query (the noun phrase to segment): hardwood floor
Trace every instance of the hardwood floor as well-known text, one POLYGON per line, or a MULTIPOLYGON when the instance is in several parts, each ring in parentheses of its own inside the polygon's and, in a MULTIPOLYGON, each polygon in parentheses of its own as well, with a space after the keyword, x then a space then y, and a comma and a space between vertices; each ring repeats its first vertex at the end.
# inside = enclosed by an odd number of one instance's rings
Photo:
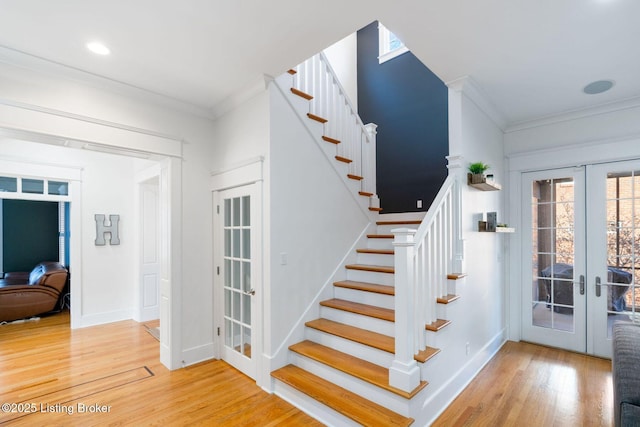
POLYGON ((255 426, 318 426, 322 425, 283 400, 262 390, 251 380, 222 361, 210 361, 171 372, 160 364, 158 342, 148 333, 143 325, 133 321, 127 321, 70 331, 68 314, 43 317, 39 322, 0 325, 0 403, 13 403, 15 412, 0 411, 0 425, 23 426, 45 425, 50 426, 160 425, 255 426))
POLYGON ((584 355, 521 342, 507 342, 500 351, 436 421, 433 425, 450 427, 469 426, 611 426, 613 422, 613 395, 610 361, 584 355))
MULTIPOLYGON (((68 315, 55 315, 31 323, 0 325, 0 403, 14 403, 21 413, 0 411, 0 425, 21 426, 45 425, 49 426, 160 425, 257 426, 317 426, 321 425, 283 400, 262 390, 251 380, 222 361, 210 361, 172 372, 163 367, 158 361, 158 343, 146 330, 145 326, 132 320, 71 331, 68 315), (35 408, 35 413, 24 412, 35 408)), ((610 361, 525 343, 508 342, 478 376, 436 421, 435 426, 611 426, 613 417, 610 361)))

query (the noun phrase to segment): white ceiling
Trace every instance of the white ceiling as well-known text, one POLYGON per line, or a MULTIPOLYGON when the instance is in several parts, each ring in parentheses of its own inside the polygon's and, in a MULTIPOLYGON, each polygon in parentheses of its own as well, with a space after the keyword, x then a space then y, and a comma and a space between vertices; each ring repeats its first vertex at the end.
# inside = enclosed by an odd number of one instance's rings
POLYGON ((640 96, 640 54, 640 0, 408 0, 402 1, 326 0, 320 3, 288 0, 63 0, 0 0, 0 60, 33 68, 44 67, 91 79, 102 78, 162 95, 211 111, 265 74, 275 76, 377 18, 399 36, 422 61, 446 83, 469 75, 509 125, 640 96), (613 79, 616 85, 607 93, 586 96, 581 90, 586 84, 599 79, 613 79), (86 50, 85 42, 98 39, 111 47, 112 55, 100 58, 86 50))

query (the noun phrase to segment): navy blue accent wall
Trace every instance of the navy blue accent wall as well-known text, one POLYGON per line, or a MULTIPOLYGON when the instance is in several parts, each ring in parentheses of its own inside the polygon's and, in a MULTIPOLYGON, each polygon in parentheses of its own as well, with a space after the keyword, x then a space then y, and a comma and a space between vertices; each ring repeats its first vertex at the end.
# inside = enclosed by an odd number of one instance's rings
POLYGON ((58 261, 59 254, 58 245, 58 202, 16 200, 4 199, 2 214, 3 227, 3 268, 4 272, 31 271, 36 264, 42 261, 58 261))
POLYGON ((357 46, 358 110, 364 123, 372 122, 378 124, 377 147, 377 191, 381 201, 382 213, 426 211, 437 194, 447 175, 446 160, 448 153, 448 91, 444 83, 410 52, 401 55, 382 64, 378 64, 378 24, 375 22, 357 32, 357 46), (418 199, 423 201, 423 209, 416 208, 418 199))

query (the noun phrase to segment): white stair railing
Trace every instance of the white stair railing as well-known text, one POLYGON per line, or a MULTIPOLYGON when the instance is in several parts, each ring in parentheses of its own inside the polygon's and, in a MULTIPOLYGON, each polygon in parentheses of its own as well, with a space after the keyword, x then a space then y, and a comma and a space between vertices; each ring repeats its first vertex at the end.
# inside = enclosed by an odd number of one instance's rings
POLYGON ((349 174, 362 177, 360 191, 373 195, 372 199, 376 199, 376 126, 371 124, 365 126, 361 119, 347 97, 345 91, 325 55, 320 53, 305 61, 294 68, 296 72, 293 77, 294 88, 314 97, 310 101, 310 113, 327 120, 324 126, 325 136, 338 140, 337 155, 352 160, 349 166, 349 174))
POLYGON ((449 174, 418 229, 401 228, 392 230, 394 235, 395 263, 395 359, 390 370, 390 385, 409 391, 418 385, 420 380, 414 355, 426 349, 425 326, 437 321, 436 308, 438 298, 447 296, 447 275, 452 272, 455 247, 459 235, 460 221, 460 190, 454 175, 449 174))

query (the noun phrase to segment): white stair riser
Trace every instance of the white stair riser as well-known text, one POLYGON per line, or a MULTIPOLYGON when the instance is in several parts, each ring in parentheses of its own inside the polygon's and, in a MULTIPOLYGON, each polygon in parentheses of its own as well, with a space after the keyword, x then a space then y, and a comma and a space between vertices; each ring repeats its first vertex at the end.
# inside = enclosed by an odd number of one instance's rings
POLYGON ((365 360, 384 367, 390 367, 394 358, 394 354, 368 346, 346 339, 311 328, 307 327, 305 330, 305 335, 306 339, 365 360))
POLYGON ((394 284, 394 274, 367 271, 347 269, 347 276, 348 280, 356 281, 379 284, 393 286, 394 284))
POLYGON ((373 249, 393 249, 393 244, 392 246, 393 239, 387 238, 368 238, 367 243, 367 247, 373 249))
POLYGON ((447 344, 452 342, 452 338, 450 334, 453 326, 449 325, 436 332, 430 331, 426 331, 426 339, 427 345, 433 347, 441 349, 446 348, 447 344))
POLYGON ((276 379, 274 382, 274 393, 285 400, 291 403, 299 409, 327 425, 339 427, 358 427, 361 425, 353 421, 334 410, 322 404, 316 400, 292 387, 276 379))
POLYGON ((321 306, 320 313, 323 318, 348 325, 382 334, 389 336, 395 336, 394 323, 384 320, 328 307, 321 306))
POLYGON ((402 415, 408 416, 409 407, 408 400, 386 390, 333 368, 329 366, 299 354, 292 352, 292 363, 301 368, 365 398, 402 415))
POLYGON ((339 287, 334 287, 334 294, 335 298, 341 299, 358 303, 371 305, 384 308, 394 309, 394 296, 390 295, 352 289, 339 287))
POLYGON ((381 254, 359 253, 357 255, 357 263, 367 265, 377 265, 381 266, 385 265, 389 266, 394 265, 394 255, 381 254))

